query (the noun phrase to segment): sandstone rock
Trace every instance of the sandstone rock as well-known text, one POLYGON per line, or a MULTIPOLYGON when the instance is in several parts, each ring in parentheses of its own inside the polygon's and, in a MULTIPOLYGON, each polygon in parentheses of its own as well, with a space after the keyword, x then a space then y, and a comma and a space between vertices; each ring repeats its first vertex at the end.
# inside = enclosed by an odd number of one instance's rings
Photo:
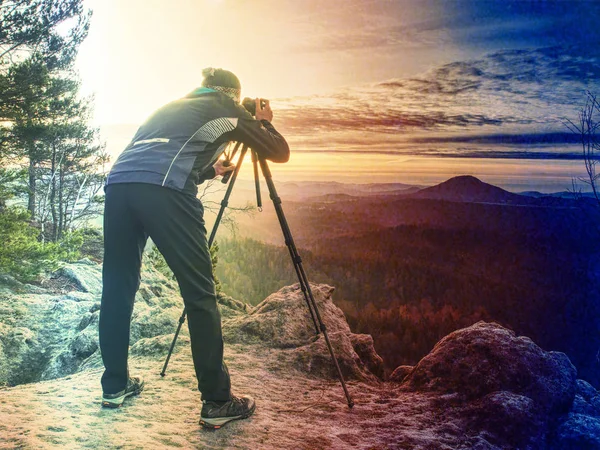
MULTIPOLYGON (((298 283, 281 289, 268 297, 251 311, 249 315, 231 319, 225 322, 224 338, 229 342, 263 343, 268 346, 276 348, 293 348, 308 344, 314 339, 317 333, 304 297, 298 283)), ((310 285, 321 317, 330 334, 340 331, 349 335, 350 330, 342 311, 330 301, 334 288, 326 285, 310 285)))
POLYGON ((389 378, 389 381, 397 382, 401 383, 404 379, 414 368, 414 366, 404 365, 400 365, 402 366, 397 367, 392 373, 389 378))
POLYGON ((233 299, 233 298, 222 293, 218 293, 217 296, 218 304, 222 319, 228 319, 234 317, 243 316, 248 314, 252 312, 254 308, 250 305, 246 303, 233 299))
POLYGON ((383 379, 385 375, 384 361, 377 353, 374 347, 374 342, 371 335, 363 334, 350 334, 349 336, 353 349, 369 371, 380 379, 383 379))
MULTIPOLYGON (((246 315, 240 315, 224 321, 223 330, 226 342, 233 343, 260 344, 271 348, 288 349, 277 363, 280 368, 290 366, 298 370, 318 376, 329 377, 337 377, 337 373, 322 332, 317 337, 314 325, 303 294, 298 283, 283 288, 268 297, 246 315)), ((371 336, 352 334, 342 311, 332 302, 331 297, 334 287, 314 284, 311 288, 322 320, 326 327, 331 344, 343 375, 349 378, 375 381, 383 377, 383 361, 374 348, 371 336)))
POLYGON ((576 384, 576 391, 578 395, 580 395, 583 399, 587 401, 599 395, 598 391, 589 383, 586 381, 581 379, 577 379, 576 384))
POLYGON ((410 390, 449 392, 458 392, 468 401, 477 399, 498 391, 505 391, 528 397, 544 412, 554 414, 568 411, 575 397, 576 379, 576 370, 565 354, 556 352, 545 352, 528 338, 515 336, 513 332, 493 323, 480 322, 472 326, 452 333, 441 340, 434 348, 431 353, 422 359, 404 381, 403 387, 410 390))
MULTIPOLYGON (((166 358, 172 342, 175 333, 171 334, 139 339, 134 345, 132 345, 130 350, 131 354, 139 356, 158 356, 166 358)), ((190 340, 188 336, 179 335, 174 350, 174 354, 183 346, 189 345, 190 340)))
POLYGON ((177 308, 173 307, 165 309, 159 308, 152 308, 145 304, 136 304, 132 318, 130 337, 131 344, 143 338, 148 338, 173 333, 177 327, 179 318, 182 311, 177 308))
POLYGON ((7 377, 0 381, 9 385, 37 381, 35 375, 39 373, 41 369, 47 361, 47 357, 44 349, 37 338, 37 334, 29 328, 21 327, 16 327, 7 329, 7 332, 2 334, 1 341, 3 349, 2 354, 3 360, 0 366, 4 368, 1 372, 7 377))
MULTIPOLYGON (((13 385, 60 377, 74 373, 82 367, 100 367, 101 363, 98 346, 98 326, 101 286, 101 266, 88 260, 84 260, 64 266, 56 275, 61 278, 59 291, 65 292, 63 287, 71 285, 80 289, 55 295, 44 289, 31 289, 27 286, 5 277, 0 279, 0 291, 3 297, 0 303, 0 384, 13 385)), ((178 293, 169 287, 170 283, 162 275, 152 270, 144 270, 141 291, 137 298, 134 310, 136 314, 132 324, 131 343, 135 344, 138 340, 173 333, 184 305, 178 293), (163 295, 157 298, 156 293, 163 295)))
POLYGON ((545 417, 539 414, 539 409, 531 398, 505 391, 497 391, 489 394, 469 404, 462 412, 467 418, 466 429, 471 430, 484 430, 492 444, 497 444, 502 447, 510 446, 510 448, 543 448, 546 438, 547 430, 545 417))
POLYGON ((56 275, 63 278, 67 282, 69 282, 79 290, 95 294, 100 294, 102 289, 102 276, 101 271, 98 270, 98 265, 86 259, 85 259, 73 264, 67 264, 58 271, 56 275))
POLYGON ((558 428, 551 442, 550 448, 554 450, 562 450, 566 449, 573 450, 581 450, 600 449, 600 420, 596 418, 580 414, 570 413, 567 418, 558 428))
MULTIPOLYGON (((290 359, 290 365, 296 369, 308 374, 329 378, 336 378, 338 374, 323 335, 321 335, 317 340, 311 343, 289 351, 290 359)), ((351 339, 349 335, 339 331, 328 334, 337 361, 344 378, 375 382, 379 379, 370 371, 368 366, 354 350, 351 339)))
POLYGON ((7 274, 0 273, 0 293, 10 294, 17 293, 45 293, 44 289, 34 285, 20 282, 13 277, 7 274))
POLYGON ((571 410, 572 413, 585 415, 592 416, 597 416, 598 412, 595 407, 591 405, 588 401, 584 399, 581 395, 577 394, 575 397, 571 410))

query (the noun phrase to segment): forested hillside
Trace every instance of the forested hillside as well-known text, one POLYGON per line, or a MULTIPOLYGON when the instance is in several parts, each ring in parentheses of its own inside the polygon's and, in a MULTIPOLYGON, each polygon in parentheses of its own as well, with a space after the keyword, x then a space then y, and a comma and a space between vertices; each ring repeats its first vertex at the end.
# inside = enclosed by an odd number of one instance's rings
MULTIPOLYGON (((366 200, 351 199, 322 208, 322 204, 308 202, 302 209, 303 215, 310 214, 310 224, 320 223, 318 232, 300 226, 301 221, 294 221, 292 231, 302 237, 301 253, 309 279, 335 286, 334 300, 344 311, 354 332, 373 334, 376 347, 390 369, 402 364, 415 364, 442 337, 454 330, 481 320, 495 320, 533 338, 545 348, 566 352, 577 365, 582 377, 598 383, 595 354, 600 342, 596 332, 599 325, 598 282, 598 231, 593 218, 577 208, 559 209, 445 202, 441 200, 410 200, 411 214, 419 222, 364 231, 364 221, 356 233, 334 233, 328 238, 322 231, 334 227, 330 222, 340 218, 330 210, 345 210, 345 227, 351 229, 354 217, 376 216, 382 205, 366 200), (425 210, 434 211, 429 222, 425 210), (450 216, 449 221, 443 225, 444 214, 450 216), (486 230, 486 215, 490 221, 486 230)), ((225 292, 256 302, 276 288, 296 280, 287 249, 241 238, 237 241, 220 241, 218 274, 225 292)), ((290 217, 297 217, 298 211, 292 210, 290 217)))

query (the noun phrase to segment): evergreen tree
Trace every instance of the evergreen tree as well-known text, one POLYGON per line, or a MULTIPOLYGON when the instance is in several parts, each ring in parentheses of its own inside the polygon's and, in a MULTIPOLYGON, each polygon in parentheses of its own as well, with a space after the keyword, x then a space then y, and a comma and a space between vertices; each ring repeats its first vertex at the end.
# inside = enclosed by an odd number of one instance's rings
POLYGON ((6 3, 1 3, 3 16, 9 18, 8 26, 21 27, 22 33, 6 32, 0 42, 11 41, 12 45, 4 53, 22 51, 28 56, 7 68, 0 76, 0 83, 7 87, 5 95, 0 97, 0 110, 5 124, 0 133, 1 144, 0 159, 6 164, 23 168, 27 170, 27 208, 32 218, 40 222, 43 229, 47 222, 51 224, 50 233, 42 235, 56 242, 77 221, 99 212, 101 201, 97 194, 103 183, 102 166, 107 160, 103 147, 98 142, 98 131, 86 125, 90 118, 90 101, 78 99, 79 83, 72 69, 72 63, 78 47, 87 32, 89 15, 82 12, 81 1, 58 1, 31 1, 15 2, 9 14, 6 3), (69 32, 61 34, 47 24, 56 25, 68 19, 74 20, 69 32), (43 18, 36 22, 31 11, 35 11, 43 18))
POLYGON ((102 172, 99 168, 106 159, 102 146, 98 144, 97 131, 87 125, 90 114, 90 102, 78 98, 79 83, 72 67, 79 45, 87 35, 90 13, 83 10, 83 0, 0 0, 0 233, 4 244, 0 252, 0 271, 6 271, 22 279, 34 279, 40 271, 54 267, 58 259, 67 260, 76 257, 76 249, 81 246, 81 237, 76 233, 65 234, 76 221, 84 218, 100 206, 95 195, 101 184, 102 172), (49 233, 40 235, 39 229, 29 225, 33 217, 52 225, 49 233), (27 211, 17 205, 8 206, 7 201, 12 198, 27 204, 27 211), (57 243, 44 244, 44 235, 57 243))

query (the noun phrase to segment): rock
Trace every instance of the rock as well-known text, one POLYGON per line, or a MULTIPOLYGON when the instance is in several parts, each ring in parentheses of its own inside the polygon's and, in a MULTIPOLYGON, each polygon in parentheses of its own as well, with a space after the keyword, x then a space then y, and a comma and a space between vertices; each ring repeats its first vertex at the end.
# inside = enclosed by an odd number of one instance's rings
POLYGON ((72 374, 77 372, 82 364, 97 351, 99 347, 98 343, 97 330, 90 327, 76 335, 74 339, 70 341, 68 345, 62 347, 62 351, 56 355, 52 356, 42 372, 41 379, 45 380, 57 378, 72 374))
POLYGON ((552 439, 550 448, 554 450, 562 450, 566 449, 573 450, 583 450, 600 449, 600 420, 596 418, 576 413, 570 413, 565 420, 557 429, 554 438, 552 439))
MULTIPOLYGON (((131 354, 139 356, 160 356, 166 358, 172 342, 175 333, 166 335, 157 336, 150 338, 143 338, 138 341, 130 348, 131 354)), ((189 345, 190 340, 188 336, 179 335, 174 350, 175 354, 182 346, 189 345)))
MULTIPOLYGON (((60 377, 77 372, 82 367, 95 368, 101 366, 98 344, 98 329, 101 287, 101 266, 88 260, 84 260, 67 265, 55 275, 61 279, 50 284, 52 289, 32 289, 8 278, 0 278, 0 289, 2 296, 0 303, 0 385, 15 385, 60 377), (69 286, 79 289, 65 292, 64 288, 69 286)), ((131 345, 139 340, 173 333, 184 305, 178 292, 170 288, 166 278, 154 270, 144 270, 139 294, 136 301, 134 318, 132 322, 131 345), (157 292, 164 296, 157 297, 157 292)))
POLYGON ((389 378, 389 381, 397 382, 401 383, 404 379, 414 368, 414 366, 404 365, 400 365, 402 366, 397 367, 392 373, 389 378))
POLYGON ((79 333, 76 337, 70 344, 70 348, 73 355, 77 358, 83 360, 91 356, 99 347, 98 339, 96 335, 95 330, 88 329, 83 332, 79 333))
POLYGON ((218 293, 217 296, 218 304, 222 319, 228 319, 234 317, 243 316, 247 315, 252 312, 254 308, 250 305, 246 303, 233 299, 233 298, 222 293, 218 293))
POLYGON ((9 294, 18 293, 45 293, 44 289, 38 286, 26 283, 22 283, 11 276, 7 274, 0 273, 0 293, 5 293, 9 294))
POLYGON ((178 320, 182 311, 174 307, 165 309, 154 307, 150 307, 144 303, 135 305, 131 323, 130 340, 132 344, 143 338, 148 338, 173 333, 176 329, 178 325, 178 320))
POLYGON ((0 372, 6 377, 0 380, 4 384, 13 385, 37 381, 36 375, 41 371, 47 361, 47 356, 43 347, 38 340, 37 334, 29 328, 21 327, 17 327, 11 328, 5 327, 6 332, 1 334, 2 354, 3 360, 0 366, 4 368, 0 372))
MULTIPOLYGON (((320 335, 318 339, 311 343, 292 350, 288 352, 290 358, 288 364, 297 370, 317 376, 328 378, 337 378, 338 374, 323 335, 320 335)), ((377 376, 371 373, 368 366, 355 351, 350 336, 347 334, 339 331, 332 333, 328 333, 329 339, 341 371, 344 378, 357 380, 374 382, 378 380, 377 376)))
POLYGON ((56 277, 64 279, 64 282, 73 286, 80 291, 96 294, 100 294, 102 289, 102 276, 101 271, 98 270, 98 265, 86 259, 76 263, 70 264, 66 264, 56 273, 56 277))
POLYGON ((493 323, 479 322, 472 326, 452 333, 441 340, 427 356, 422 359, 404 381, 403 387, 409 390, 449 392, 456 392, 462 395, 466 401, 474 400, 499 391, 506 391, 531 398, 539 409, 548 414, 557 414, 568 411, 574 401, 576 385, 576 370, 565 354, 556 352, 545 352, 528 338, 515 336, 514 332, 493 323))
POLYGON ((589 383, 587 381, 580 379, 576 379, 576 390, 577 394, 581 396, 584 400, 588 401, 599 394, 597 390, 589 383))
POLYGON ((575 397, 571 410, 571 412, 577 414, 581 414, 591 416, 595 416, 599 413, 594 406, 593 406, 580 395, 578 393, 575 397))
POLYGON ((543 448, 547 431, 545 417, 539 414, 539 410, 532 398, 506 391, 498 391, 487 395, 480 399, 471 403, 462 412, 467 418, 466 430, 484 430, 492 444, 497 444, 504 448, 507 444, 512 448, 543 448))
MULTIPOLYGON (((259 342, 274 348, 293 348, 308 344, 314 339, 317 333, 304 297, 298 283, 281 289, 268 297, 251 311, 249 315, 233 318, 224 323, 224 337, 227 342, 238 343, 255 343, 259 342)), ((320 314, 329 334, 340 332, 349 334, 350 330, 342 311, 330 301, 334 288, 326 285, 310 285, 320 314)))
POLYGON ((16 292, 22 292, 26 291, 26 285, 17 280, 13 277, 7 274, 0 273, 0 292, 7 292, 11 293, 16 292))
MULTIPOLYGON (((240 314, 239 307, 235 308, 239 312, 223 322, 223 331, 226 342, 231 343, 260 344, 271 348, 286 349, 291 351, 284 352, 277 364, 278 368, 291 367, 306 373, 329 378, 338 376, 323 334, 316 335, 315 327, 299 284, 295 284, 281 289, 264 300, 247 314, 240 314)), ((383 378, 383 361, 374 349, 372 337, 367 335, 355 335, 351 333, 343 312, 331 301, 331 295, 334 290, 331 286, 313 284, 311 289, 322 320, 326 327, 329 338, 341 371, 345 377, 363 380, 376 381, 383 378)))
POLYGON ((349 336, 354 350, 369 371, 383 381, 385 374, 384 361, 377 353, 374 347, 374 342, 371 335, 363 334, 350 334, 349 336))

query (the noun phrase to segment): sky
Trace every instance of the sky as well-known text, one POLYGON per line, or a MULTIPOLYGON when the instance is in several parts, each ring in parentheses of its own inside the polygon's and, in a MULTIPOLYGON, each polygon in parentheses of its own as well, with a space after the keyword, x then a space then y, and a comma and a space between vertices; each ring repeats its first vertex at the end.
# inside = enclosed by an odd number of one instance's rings
POLYGON ((146 117, 163 104, 182 96, 200 84, 203 67, 223 67, 236 73, 242 82, 242 96, 271 98, 275 116, 273 123, 292 146, 292 159, 285 165, 273 165, 274 174, 286 179, 333 179, 352 182, 394 181, 430 185, 456 175, 469 174, 512 190, 564 190, 571 186, 571 178, 584 175, 580 152, 564 121, 576 120, 587 91, 596 92, 600 86, 600 49, 600 31, 594 20, 600 16, 600 1, 378 0, 252 0, 85 0, 86 6, 94 11, 89 36, 82 46, 77 63, 85 93, 95 94, 96 120, 114 160, 146 117))

